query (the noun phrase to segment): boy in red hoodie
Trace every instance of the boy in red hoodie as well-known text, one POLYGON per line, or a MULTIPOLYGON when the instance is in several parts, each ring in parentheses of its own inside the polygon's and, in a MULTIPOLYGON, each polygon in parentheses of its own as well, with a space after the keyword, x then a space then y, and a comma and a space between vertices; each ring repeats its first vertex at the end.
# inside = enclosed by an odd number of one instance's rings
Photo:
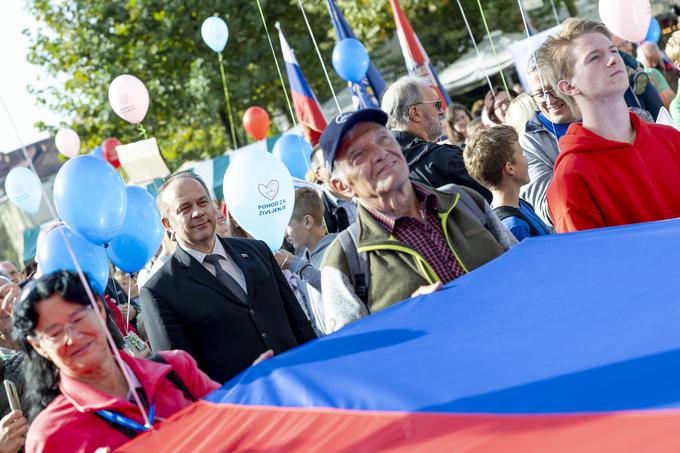
POLYGON ((549 37, 542 50, 552 63, 552 78, 556 87, 577 105, 582 114, 583 123, 573 123, 560 141, 560 153, 555 163, 553 179, 547 192, 549 210, 558 232, 565 232, 680 217, 680 132, 670 127, 646 123, 628 110, 623 95, 629 84, 626 69, 608 30, 602 23, 579 19, 568 19, 557 36, 549 37))

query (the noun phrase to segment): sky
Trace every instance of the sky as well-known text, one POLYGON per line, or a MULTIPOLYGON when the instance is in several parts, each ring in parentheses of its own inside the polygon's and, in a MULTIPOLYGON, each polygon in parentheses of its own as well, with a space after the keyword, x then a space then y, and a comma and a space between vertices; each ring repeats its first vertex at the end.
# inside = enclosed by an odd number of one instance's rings
MULTIPOLYGON (((34 122, 41 120, 50 123, 58 123, 58 117, 46 109, 37 107, 34 97, 27 92, 27 85, 36 79, 41 72, 40 68, 29 64, 26 60, 28 45, 28 38, 21 33, 24 28, 35 28, 35 21, 24 9, 23 0, 0 0, 0 94, 6 105, 24 143, 29 144, 47 137, 47 133, 42 133, 33 127, 34 122)), ((7 152, 19 148, 21 144, 13 130, 10 121, 4 109, 0 108, 0 152, 7 152)))

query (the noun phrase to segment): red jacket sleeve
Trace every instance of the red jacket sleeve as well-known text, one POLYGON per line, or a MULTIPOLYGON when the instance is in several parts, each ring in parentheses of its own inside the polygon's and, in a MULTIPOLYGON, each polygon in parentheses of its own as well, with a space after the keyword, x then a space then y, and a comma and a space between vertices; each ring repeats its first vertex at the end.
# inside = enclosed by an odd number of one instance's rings
POLYGON ((221 386, 218 382, 212 380, 202 371, 198 368, 194 359, 187 352, 180 350, 174 350, 172 351, 161 351, 159 353, 174 370, 192 395, 197 398, 201 398, 213 391, 217 389, 221 386))

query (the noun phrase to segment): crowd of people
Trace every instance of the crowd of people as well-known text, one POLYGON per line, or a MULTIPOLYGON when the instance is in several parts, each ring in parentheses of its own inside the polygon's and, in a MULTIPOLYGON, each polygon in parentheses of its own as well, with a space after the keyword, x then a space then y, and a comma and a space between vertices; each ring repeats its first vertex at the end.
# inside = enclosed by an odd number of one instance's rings
MULTIPOLYGON (((438 92, 423 80, 405 76, 391 85, 383 95, 381 108, 339 114, 329 122, 311 159, 310 186, 297 189, 284 245, 275 253, 240 227, 227 208, 211 199, 205 183, 192 172, 175 173, 160 187, 156 200, 167 236, 155 258, 134 278, 115 271, 105 293, 89 298, 85 280, 73 271, 24 275, 11 263, 1 263, 0 364, 4 378, 13 381, 20 397, 17 402, 0 395, 0 452, 93 451, 99 447, 115 448, 147 429, 140 404, 150 424, 168 417, 251 366, 406 299, 427 294, 497 258, 519 242, 531 237, 680 217, 680 131, 653 122, 663 104, 669 106, 674 119, 680 123, 680 103, 659 69, 660 50, 646 44, 638 46, 639 62, 632 57, 630 44, 612 36, 602 23, 571 18, 529 58, 527 93, 496 87, 471 109, 455 103, 444 110, 438 92)), ((665 54, 680 68, 680 31, 670 38, 665 54)))

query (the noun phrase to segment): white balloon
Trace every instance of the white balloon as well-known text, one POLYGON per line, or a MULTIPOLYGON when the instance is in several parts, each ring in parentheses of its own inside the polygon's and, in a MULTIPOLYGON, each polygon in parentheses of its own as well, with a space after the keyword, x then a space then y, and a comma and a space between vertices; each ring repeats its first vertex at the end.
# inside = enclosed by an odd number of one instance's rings
POLYGON ((23 167, 16 167, 11 170, 7 176, 5 182, 5 191, 10 201, 24 211, 30 214, 34 214, 39 210, 42 193, 40 179, 30 169, 23 167))
POLYGON ((123 74, 115 78, 110 84, 108 95, 110 105, 116 114, 124 120, 132 124, 138 124, 142 122, 148 110, 149 104, 149 94, 143 82, 136 77, 128 74, 123 74))
POLYGON ((55 137, 55 145, 60 153, 69 158, 76 157, 79 153, 81 143, 78 134, 73 129, 67 128, 62 128, 57 133, 55 137))
POLYGON ((628 41, 637 42, 644 40, 648 31, 651 19, 651 6, 649 0, 627 0, 624 2, 620 0, 600 0, 598 7, 601 20, 613 34, 628 41))
POLYGON ((226 171, 223 182, 224 198, 229 211, 237 222, 249 233, 257 239, 264 240, 273 252, 281 248, 286 228, 292 214, 295 198, 295 191, 291 175, 283 163, 269 152, 261 150, 252 150, 243 153, 233 159, 226 171))

